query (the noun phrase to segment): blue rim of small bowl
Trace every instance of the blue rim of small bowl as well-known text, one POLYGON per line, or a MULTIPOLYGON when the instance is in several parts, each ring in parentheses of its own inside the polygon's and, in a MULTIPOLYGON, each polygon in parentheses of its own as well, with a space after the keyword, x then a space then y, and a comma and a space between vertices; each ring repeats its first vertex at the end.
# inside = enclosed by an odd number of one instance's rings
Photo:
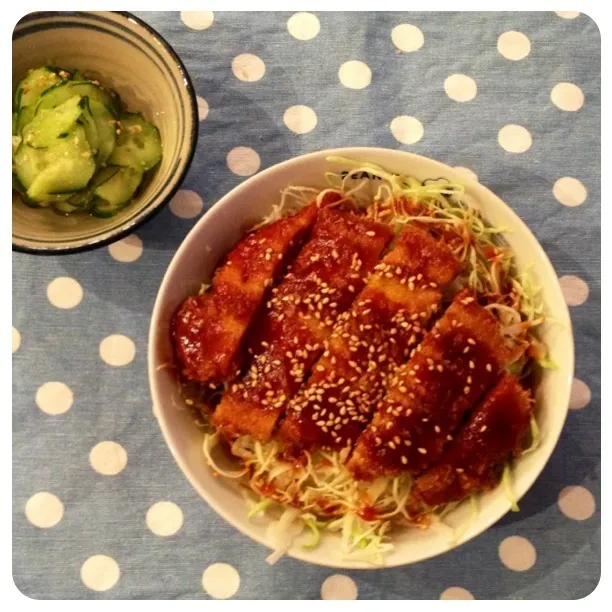
MULTIPOLYGON (((188 112, 192 119, 192 128, 189 135, 189 149, 182 172, 171 179, 176 182, 164 199, 159 202, 153 201, 144 210, 144 214, 136 220, 125 226, 121 226, 107 237, 83 245, 55 248, 46 247, 34 248, 20 245, 12 244, 12 250, 16 252, 38 255, 62 255, 79 253, 93 250, 110 244, 130 234, 150 220, 166 206, 179 189, 191 166, 196 149, 199 132, 198 127, 198 110, 196 94, 191 78, 184 64, 177 53, 164 37, 150 25, 132 13, 125 11, 111 11, 112 14, 120 16, 135 23, 144 29, 152 36, 156 38, 175 64, 182 76, 189 100, 190 108, 188 112)), ((39 17, 49 17, 65 15, 64 11, 38 11, 24 16, 17 25, 31 15, 39 17)), ((85 11, 80 11, 76 13, 88 13, 85 11)))

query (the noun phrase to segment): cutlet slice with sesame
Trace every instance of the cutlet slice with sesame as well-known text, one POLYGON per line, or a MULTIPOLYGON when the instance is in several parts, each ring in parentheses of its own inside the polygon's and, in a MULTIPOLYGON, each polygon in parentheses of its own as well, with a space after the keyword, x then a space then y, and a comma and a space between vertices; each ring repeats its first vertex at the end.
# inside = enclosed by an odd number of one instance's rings
POLYGON ((530 395, 510 373, 505 373, 495 387, 472 412, 444 453, 442 460, 419 476, 413 486, 410 507, 413 514, 424 513, 436 506, 463 499, 472 493, 492 489, 499 483, 501 468, 506 461, 520 453, 532 412, 532 401, 530 395))
POLYGON ((272 290, 272 296, 255 322, 249 346, 252 356, 247 372, 225 392, 212 418, 212 423, 229 438, 248 433, 262 442, 269 439, 277 421, 319 357, 339 315, 347 310, 364 284, 364 278, 376 264, 383 250, 392 237, 392 229, 387 225, 375 222, 350 212, 330 208, 320 211, 311 236, 279 285, 272 290))
POLYGON ((464 290, 457 295, 443 316, 426 335, 407 363, 396 369, 389 383, 388 390, 371 423, 361 435, 347 466, 357 479, 370 479, 377 476, 398 474, 405 471, 413 473, 421 471, 437 461, 466 413, 496 382, 503 367, 511 361, 514 352, 505 342, 499 323, 493 315, 479 304, 469 291, 464 290))
POLYGON ((427 231, 407 225, 399 235, 392 249, 375 268, 366 285, 353 304, 352 308, 340 317, 331 334, 327 348, 314 367, 311 377, 291 402, 279 431, 280 439, 291 452, 322 447, 337 449, 350 447, 370 420, 377 404, 383 397, 387 376, 400 364, 407 360, 411 349, 420 341, 430 319, 438 309, 442 299, 441 287, 452 281, 460 268, 460 263, 447 248, 434 239, 427 231))
POLYGON ((240 359, 240 347, 248 328, 263 300, 267 290, 281 271, 295 255, 299 247, 307 237, 316 219, 318 210, 314 204, 304 208, 291 217, 283 218, 260 229, 247 234, 232 250, 214 276, 210 290, 202 295, 190 297, 183 303, 174 317, 172 331, 175 350, 183 375, 188 379, 204 383, 217 384, 234 376, 240 359))

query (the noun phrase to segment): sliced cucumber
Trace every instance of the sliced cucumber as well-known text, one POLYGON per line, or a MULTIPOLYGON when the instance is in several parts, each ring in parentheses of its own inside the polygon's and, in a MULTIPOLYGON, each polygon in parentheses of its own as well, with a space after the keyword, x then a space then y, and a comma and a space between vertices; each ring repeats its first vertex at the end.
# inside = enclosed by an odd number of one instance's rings
MULTIPOLYGON (((27 194, 29 198, 37 202, 45 202, 57 200, 56 196, 69 194, 86 187, 95 170, 95 164, 90 146, 87 141, 83 127, 76 124, 66 138, 57 140, 57 144, 45 150, 29 148, 17 171, 18 178, 27 188, 27 194), (24 168, 28 175, 22 178, 24 168)), ((67 195, 65 199, 71 196, 67 195)))
POLYGON ((82 81, 89 80, 78 70, 77 70, 73 73, 72 78, 72 80, 75 81, 82 81))
POLYGON ((36 69, 30 70, 17 86, 14 98, 14 105, 16 112, 25 107, 32 106, 37 100, 40 95, 48 88, 62 80, 58 74, 47 67, 44 67, 36 69))
POLYGON ((12 155, 16 155, 15 154, 20 145, 22 141, 21 137, 13 135, 12 138, 12 155))
POLYGON ((68 133, 84 111, 80 96, 77 95, 72 97, 65 102, 52 109, 43 109, 38 111, 31 122, 23 130, 23 139, 30 146, 34 148, 47 148, 55 145, 59 136, 68 133))
POLYGON ((94 189, 94 194, 108 203, 114 205, 119 206, 130 200, 138 187, 142 179, 142 173, 136 169, 124 167, 103 182, 94 189))
POLYGON ((138 114, 126 114, 120 118, 120 131, 115 148, 109 159, 109 163, 121 166, 134 168, 144 172, 156 165, 162 157, 162 142, 157 127, 138 114))
POLYGON ((113 115, 106 106, 95 100, 89 100, 89 107, 97 129, 98 138, 97 147, 96 162, 99 167, 104 165, 111 155, 115 147, 116 139, 116 121, 113 115))
POLYGON ((89 185, 85 189, 81 190, 73 195, 68 199, 68 203, 82 209, 88 209, 94 197, 94 190, 96 187, 109 179, 118 172, 121 168, 112 166, 114 167, 105 167, 96 172, 90 181, 89 185))
POLYGON ((37 101, 42 93, 54 86, 58 83, 62 81, 58 75, 47 67, 32 70, 21 80, 17 87, 14 98, 15 113, 17 113, 15 133, 20 134, 22 129, 33 119, 37 101))
POLYGON ((87 140, 95 156, 98 148, 98 132, 97 125, 93 117, 89 103, 88 97, 83 97, 80 101, 80 106, 82 110, 82 117, 79 118, 79 123, 83 126, 87 140))
POLYGON ((67 201, 62 201, 58 202, 53 202, 52 205, 56 212, 66 215, 76 211, 79 209, 79 206, 74 205, 67 201))
POLYGON ((26 191, 35 179, 38 174, 48 165, 47 155, 47 151, 43 149, 34 149, 22 142, 17 149, 13 159, 13 164, 15 173, 18 179, 26 191))
POLYGON ((48 90, 44 91, 40 97, 36 106, 36 112, 45 109, 54 108, 76 95, 83 97, 88 97, 90 102, 94 100, 105 105, 113 112, 118 111, 118 97, 113 93, 90 81, 62 81, 48 90))

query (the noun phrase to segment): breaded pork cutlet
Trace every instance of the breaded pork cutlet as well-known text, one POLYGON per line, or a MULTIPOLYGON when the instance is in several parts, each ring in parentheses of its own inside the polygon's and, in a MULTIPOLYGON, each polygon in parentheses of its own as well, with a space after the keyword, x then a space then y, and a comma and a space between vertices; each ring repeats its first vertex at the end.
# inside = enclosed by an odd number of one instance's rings
POLYGON ((316 219, 318 210, 314 204, 304 208, 295 215, 281 219, 260 229, 247 234, 232 250, 213 278, 211 288, 205 294, 187 298, 174 317, 172 333, 176 353, 184 378, 202 383, 217 384, 235 376, 240 360, 240 347, 246 332, 270 286, 307 237, 316 219))
POLYGON ((291 402, 279 432, 281 440, 292 453, 321 447, 337 449, 350 447, 370 420, 378 403, 383 397, 388 374, 397 366, 407 360, 411 349, 419 343, 430 320, 439 307, 442 299, 441 287, 452 281, 459 270, 460 264, 448 249, 437 241, 427 231, 408 225, 400 232, 392 249, 375 268, 350 310, 341 315, 332 332, 327 349, 315 364, 310 378, 291 402))
POLYGON ((368 479, 384 475, 395 475, 405 471, 413 473, 420 472, 437 461, 459 425, 464 415, 498 380, 502 369, 512 358, 513 352, 505 343, 500 324, 490 312, 478 304, 471 292, 465 290, 458 293, 445 313, 427 334, 408 362, 396 370, 389 384, 388 390, 371 423, 361 435, 347 465, 357 479, 368 479))
POLYGON ((505 373, 497 385, 473 411, 448 447, 439 463, 427 470, 416 479, 412 491, 411 505, 415 511, 425 512, 436 506, 464 499, 472 493, 492 489, 499 483, 501 468, 510 458, 520 453, 532 412, 532 401, 530 395, 510 373, 505 373))
POLYGON ((392 237, 393 231, 388 225, 377 223, 350 212, 328 208, 320 212, 310 238, 279 285, 272 290, 272 294, 259 318, 255 321, 249 347, 252 357, 246 374, 232 384, 224 394, 212 417, 212 424, 230 438, 244 434, 250 434, 260 441, 267 441, 287 404, 307 377, 313 365, 321 354, 339 315, 348 309, 363 286, 364 279, 376 264, 383 250, 392 237))

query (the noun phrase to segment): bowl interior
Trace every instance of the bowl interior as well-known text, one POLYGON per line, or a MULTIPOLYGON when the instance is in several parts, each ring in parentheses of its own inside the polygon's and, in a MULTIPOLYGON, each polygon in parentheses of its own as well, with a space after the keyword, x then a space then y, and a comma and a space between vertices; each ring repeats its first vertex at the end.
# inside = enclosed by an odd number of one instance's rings
MULTIPOLYGON (((290 184, 324 187, 324 171, 342 171, 341 165, 326 162, 326 156, 331 154, 365 160, 378 164, 393 172, 408 173, 421 180, 443 178, 465 183, 468 196, 492 224, 509 228, 505 236, 515 253, 519 271, 531 266, 534 281, 542 287, 546 310, 554 322, 541 327, 541 334, 559 368, 545 372, 537 386, 537 416, 542 432, 542 441, 537 450, 517 461, 513 479, 515 492, 518 498, 525 493, 543 468, 557 441, 566 416, 573 370, 573 342, 569 315, 553 268, 535 238, 513 211, 485 187, 461 177, 450 167, 423 157, 403 152, 383 149, 358 148, 312 153, 275 166, 246 181, 219 201, 191 231, 176 254, 167 271, 158 295, 151 325, 149 344, 149 372, 155 412, 171 451, 187 477, 204 498, 217 512, 241 531, 263 544, 272 546, 266 532, 266 519, 247 520, 243 497, 229 482, 214 477, 205 463, 201 447, 202 436, 181 400, 176 379, 171 370, 158 367, 173 360, 169 334, 170 319, 181 301, 188 295, 196 292, 201 282, 209 278, 219 259, 238 239, 245 218, 262 217, 278 199, 279 190, 290 184)), ((464 504, 448 515, 448 523, 469 525, 456 543, 451 531, 441 527, 421 531, 417 529, 406 530, 394 538, 395 548, 386 559, 386 566, 407 564, 440 554, 484 531, 509 510, 509 503, 503 491, 499 488, 482 496, 478 517, 472 520, 469 505, 464 504)), ((305 551, 297 547, 288 552, 291 556, 317 564, 347 568, 370 567, 357 562, 345 562, 338 556, 339 538, 330 536, 314 551, 305 551)))
POLYGON ((197 125, 195 100, 188 78, 171 52, 157 35, 130 16, 114 13, 54 12, 29 14, 17 24, 13 36, 13 88, 29 69, 47 65, 55 65, 70 70, 77 69, 118 92, 130 111, 139 111, 159 128, 163 146, 163 157, 151 179, 128 207, 110 219, 102 219, 81 215, 61 216, 48 209, 29 208, 13 193, 13 243, 18 248, 63 250, 106 241, 120 230, 124 231, 136 224, 153 208, 162 204, 182 177, 189 163, 195 140, 197 125))

